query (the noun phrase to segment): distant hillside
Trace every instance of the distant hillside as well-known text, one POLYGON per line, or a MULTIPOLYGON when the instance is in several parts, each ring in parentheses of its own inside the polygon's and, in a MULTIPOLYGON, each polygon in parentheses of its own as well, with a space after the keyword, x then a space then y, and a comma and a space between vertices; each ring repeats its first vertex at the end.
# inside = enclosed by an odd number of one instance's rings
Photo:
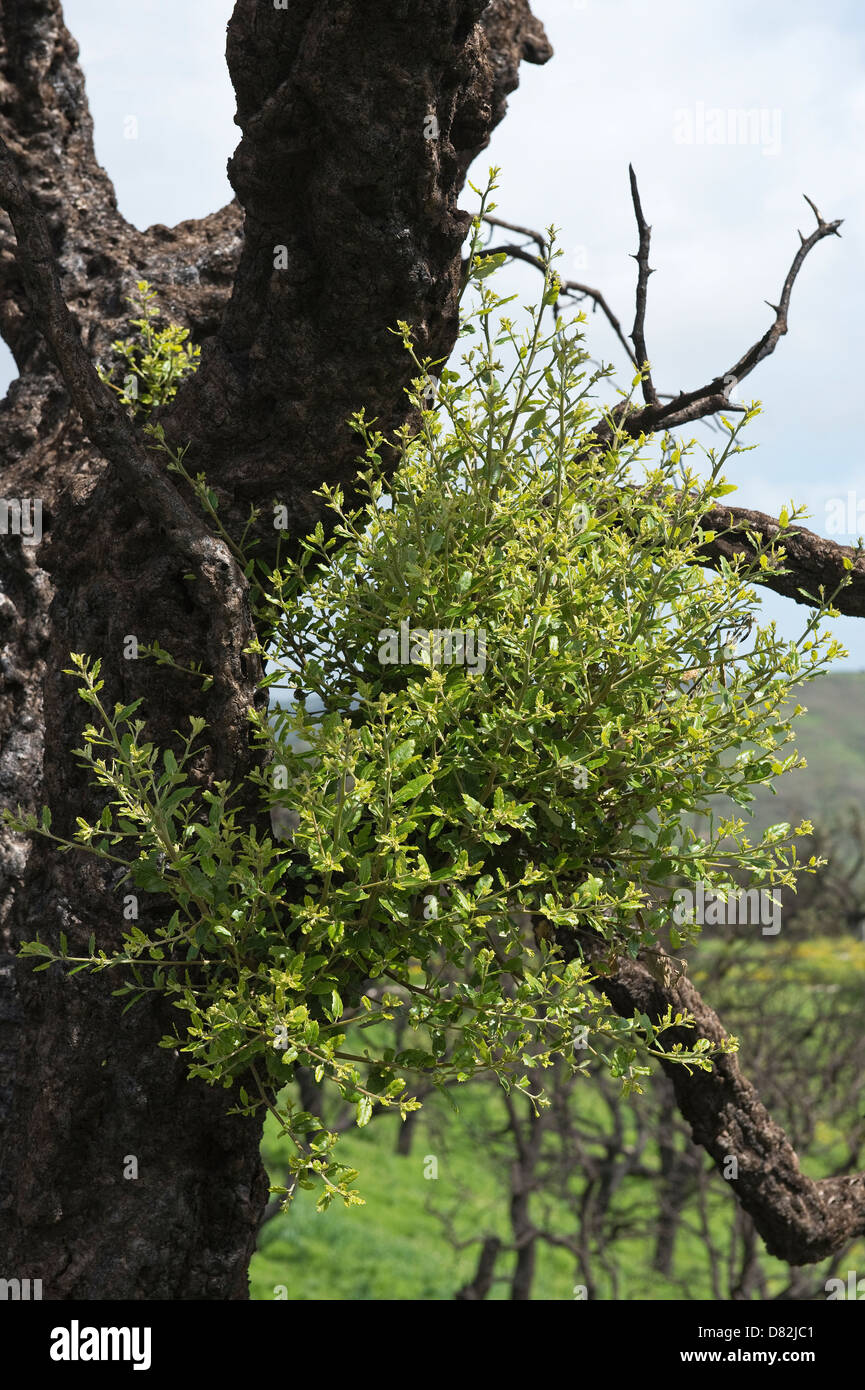
POLYGON ((823 820, 849 803, 861 805, 865 799, 865 672, 828 674, 798 688, 796 701, 806 706, 808 712, 797 719, 794 725, 795 746, 808 763, 807 768, 790 773, 776 781, 777 795, 761 791, 755 804, 755 823, 763 826, 783 820, 795 821, 805 816, 815 821, 823 820))

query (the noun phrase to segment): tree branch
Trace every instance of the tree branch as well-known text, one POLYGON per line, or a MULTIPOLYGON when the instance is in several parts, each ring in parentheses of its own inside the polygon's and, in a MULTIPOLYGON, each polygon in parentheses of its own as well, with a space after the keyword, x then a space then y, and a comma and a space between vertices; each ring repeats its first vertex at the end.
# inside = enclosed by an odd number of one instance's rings
MULTIPOLYGON (((161 309, 171 318, 189 328, 199 344, 216 331, 228 300, 240 253, 242 221, 236 202, 203 219, 187 221, 172 229, 158 225, 141 232, 118 213, 112 182, 95 157, 92 124, 76 42, 65 26, 60 0, 2 0, 0 7, 0 134, 12 153, 19 177, 45 220, 65 298, 81 325, 82 340, 93 358, 105 358, 115 338, 125 336, 128 307, 125 299, 138 279, 147 279, 159 292, 161 309)), ((0 212, 0 334, 12 350, 20 375, 54 377, 53 362, 30 312, 11 222, 0 212)))
POLYGON ((832 235, 840 236, 839 228, 844 219, 826 222, 809 198, 804 194, 817 219, 817 226, 808 238, 799 233, 800 243, 784 282, 778 305, 769 305, 774 311, 774 320, 764 335, 744 353, 726 373, 691 391, 678 393, 663 404, 646 406, 640 410, 626 405, 617 409, 628 433, 635 437, 640 434, 672 429, 728 408, 730 392, 754 370, 757 365, 773 352, 779 340, 788 330, 788 314, 793 285, 810 251, 823 239, 832 235))
MULTIPOLYGON (((803 195, 815 214, 817 226, 807 238, 799 231, 800 244, 785 278, 778 305, 770 305, 776 317, 766 333, 742 355, 729 371, 695 389, 662 396, 656 393, 651 377, 643 382, 644 405, 641 409, 626 401, 612 411, 612 424, 601 425, 597 433, 602 442, 608 441, 616 424, 621 424, 632 437, 672 429, 730 408, 729 397, 732 390, 773 352, 779 340, 788 330, 788 315, 793 286, 808 255, 821 240, 832 235, 839 236, 843 218, 827 222, 807 195, 803 195)), ((638 267, 635 320, 632 334, 636 355, 627 344, 618 321, 609 311, 600 292, 570 281, 563 281, 563 287, 591 297, 604 310, 633 364, 643 366, 647 360, 644 329, 648 278, 653 271, 648 266, 650 227, 645 223, 633 167, 629 166, 630 185, 639 234, 638 267)), ((525 247, 505 246, 495 248, 543 270, 549 242, 540 232, 493 218, 486 218, 491 225, 514 231, 534 241, 542 253, 536 256, 526 251, 525 247)))
POLYGON ((707 566, 715 568, 738 553, 754 560, 757 551, 748 537, 750 532, 760 541, 782 543, 786 553, 783 560, 784 573, 761 571, 752 581, 800 604, 815 606, 820 602, 818 591, 822 586, 827 594, 832 594, 845 577, 850 582, 833 600, 833 606, 846 616, 865 617, 865 558, 856 548, 837 544, 795 523, 785 529, 777 519, 758 511, 724 505, 714 508, 700 519, 702 528, 716 531, 715 539, 702 547, 698 555, 707 566), (844 560, 852 564, 852 570, 846 570, 844 560))
POLYGON ((525 237, 535 243, 538 249, 538 257, 531 258, 531 263, 538 265, 543 269, 543 264, 540 258, 547 256, 549 249, 549 240, 540 233, 524 226, 506 221, 491 214, 486 214, 482 220, 490 226, 510 231, 525 237))
POLYGON ((247 601, 248 585, 227 546, 211 532, 156 464, 154 456, 109 388, 101 381, 62 294, 47 227, 20 178, 7 145, 0 136, 0 206, 9 214, 17 240, 17 259, 36 325, 45 338, 90 438, 129 489, 152 522, 163 531, 173 549, 197 570, 200 601, 212 611, 212 646, 221 659, 214 663, 214 686, 220 702, 231 709, 229 725, 233 730, 246 722, 248 705, 244 696, 250 679, 244 667, 244 649, 255 636, 247 601))
POLYGON ((22 182, 5 141, 0 136, 0 205, 10 217, 17 239, 18 258, 34 319, 50 348, 70 394, 94 443, 139 497, 142 507, 165 532, 179 552, 192 562, 213 558, 212 537, 171 483, 161 473, 129 418, 100 377, 82 344, 78 330, 62 294, 47 227, 22 182))
POLYGON ((647 405, 658 405, 658 399, 652 379, 645 337, 645 321, 648 279, 653 272, 648 263, 651 229, 646 222, 643 214, 634 167, 629 164, 629 175, 632 198, 639 236, 638 251, 634 257, 638 265, 635 319, 631 335, 638 365, 643 373, 641 384, 644 400, 647 405))
MULTIPOLYGON (((819 601, 819 587, 832 594, 848 572, 843 561, 852 562, 848 586, 838 594, 834 605, 844 615, 865 616, 865 558, 852 547, 839 545, 803 527, 782 528, 778 520, 755 510, 727 506, 714 509, 702 519, 703 527, 718 534, 699 551, 704 564, 715 568, 738 552, 753 559, 754 547, 747 537, 749 532, 764 540, 782 538, 786 553, 783 573, 765 571, 753 581, 796 602, 812 606, 819 601)), ((840 233, 841 218, 828 223, 807 195, 818 225, 807 238, 799 231, 800 245, 787 272, 771 326, 738 360, 729 371, 695 390, 662 397, 656 392, 651 375, 642 382, 645 404, 641 409, 628 402, 614 408, 609 422, 602 423, 594 433, 602 444, 609 440, 617 423, 632 437, 669 429, 731 408, 729 398, 732 389, 770 355, 788 329, 788 315, 793 287, 809 253, 823 238, 840 233)), ((564 280, 563 289, 589 295, 602 308, 634 365, 642 367, 647 361, 645 328, 650 228, 645 222, 633 166, 629 166, 630 186, 639 233, 638 278, 632 352, 615 317, 599 292, 564 280)), ((484 219, 492 226, 508 230, 530 239, 540 249, 537 255, 518 245, 504 245, 488 249, 487 255, 500 251, 543 270, 549 247, 548 239, 538 231, 491 216, 484 219)))
MULTIPOLYGON (((95 158, 92 125, 76 43, 65 27, 60 0, 5 0, 0 9, 0 134, 12 151, 22 178, 46 219, 53 248, 65 270, 77 262, 81 272, 100 252, 87 235, 97 223, 105 251, 128 226, 117 210, 112 183, 95 158)), ((15 355, 20 370, 34 363, 43 347, 29 318, 12 230, 6 218, 0 217, 0 331, 15 355)))
MULTIPOLYGON (((735 1157, 738 1176, 727 1178, 742 1207, 751 1216, 770 1253, 795 1265, 812 1263, 834 1253, 865 1232, 865 1173, 814 1181, 801 1173, 797 1156, 782 1129, 772 1120, 753 1086, 742 1073, 735 1055, 718 1056, 709 1072, 670 1063, 661 1064, 672 1082, 680 1111, 689 1124, 694 1141, 704 1147, 723 1174, 735 1157)), ((718 1044, 728 1036, 720 1020, 685 975, 674 985, 660 984, 641 959, 618 962, 615 977, 600 977, 595 984, 623 1018, 641 1011, 657 1022, 670 1006, 674 1014, 687 1012, 694 1016, 696 1028, 677 1028, 664 1035, 668 1045, 679 1042, 689 1049, 700 1036, 718 1044)), ((578 953, 600 965, 608 954, 608 943, 585 932, 574 932, 562 945, 571 957, 578 953)), ((671 959, 660 950, 660 964, 669 964, 668 980, 674 974, 671 959)))

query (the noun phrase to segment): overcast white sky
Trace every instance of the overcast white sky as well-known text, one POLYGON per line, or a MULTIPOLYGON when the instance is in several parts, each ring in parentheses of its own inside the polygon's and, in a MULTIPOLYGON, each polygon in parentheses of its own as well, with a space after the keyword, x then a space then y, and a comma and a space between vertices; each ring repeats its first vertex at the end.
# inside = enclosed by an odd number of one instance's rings
MULTIPOLYGON (((636 239, 626 170, 632 160, 654 237, 646 339, 660 391, 694 386, 727 369, 764 330, 798 240, 796 228, 810 231, 814 220, 801 195, 808 192, 827 219, 845 218, 842 240, 828 239, 814 250, 794 290, 789 335, 742 389, 763 402, 764 414, 750 432, 759 447, 729 471, 742 490, 733 500, 776 514, 791 497, 810 506, 813 530, 827 532, 831 500, 856 494, 840 540, 851 544, 865 528, 863 447, 855 426, 862 409, 865 229, 865 9, 860 0, 824 0, 822 7, 795 0, 534 0, 557 54, 543 70, 525 66, 507 118, 471 177, 481 182, 490 163, 502 166, 499 215, 518 222, 562 228, 563 272, 601 288, 627 327, 632 326, 636 239), (717 140, 740 109, 758 112, 753 139, 717 140)), ((229 201, 225 162, 237 142, 233 97, 224 62, 224 33, 233 0, 65 0, 66 21, 81 45, 100 158, 114 180, 122 213, 140 226, 203 215, 229 201)), ((865 669, 865 621, 848 619, 834 625, 851 652, 850 667, 865 669)), ((598 316, 591 325, 590 344, 596 354, 622 365, 622 352, 598 316)), ((765 608, 791 635, 798 631, 806 611, 770 596, 765 608)), ((2 348, 0 390, 11 376, 11 358, 2 348)), ((535 290, 531 270, 513 271, 515 282, 535 290)))

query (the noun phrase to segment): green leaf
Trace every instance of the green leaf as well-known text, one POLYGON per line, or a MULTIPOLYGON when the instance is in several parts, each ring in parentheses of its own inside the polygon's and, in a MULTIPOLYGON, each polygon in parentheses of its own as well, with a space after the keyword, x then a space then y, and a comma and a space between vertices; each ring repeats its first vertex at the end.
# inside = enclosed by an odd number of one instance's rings
POLYGON ((504 263, 507 258, 506 253, 498 253, 486 257, 480 262, 476 261, 472 268, 472 278, 475 280, 481 280, 494 273, 504 263))
POLYGON ((415 738, 410 738, 399 744, 393 751, 391 755, 391 765, 395 769, 401 766, 410 759, 415 750, 416 742, 415 738))
POLYGON ((433 774, 424 772, 403 786, 393 797, 393 805, 401 804, 418 796, 433 780, 433 774))

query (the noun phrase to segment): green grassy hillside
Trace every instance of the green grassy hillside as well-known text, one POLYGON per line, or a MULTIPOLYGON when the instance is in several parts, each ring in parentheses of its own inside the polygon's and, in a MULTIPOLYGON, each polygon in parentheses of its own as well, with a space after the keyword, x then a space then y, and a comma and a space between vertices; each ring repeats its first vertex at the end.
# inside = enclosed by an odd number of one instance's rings
POLYGON ((804 815, 817 822, 847 804, 861 805, 865 788, 865 672, 824 675, 802 688, 799 702, 807 707, 807 713, 797 718, 795 745, 808 764, 807 768, 792 772, 777 781, 777 795, 762 790, 755 804, 755 820, 762 826, 781 820, 799 821, 804 815))

